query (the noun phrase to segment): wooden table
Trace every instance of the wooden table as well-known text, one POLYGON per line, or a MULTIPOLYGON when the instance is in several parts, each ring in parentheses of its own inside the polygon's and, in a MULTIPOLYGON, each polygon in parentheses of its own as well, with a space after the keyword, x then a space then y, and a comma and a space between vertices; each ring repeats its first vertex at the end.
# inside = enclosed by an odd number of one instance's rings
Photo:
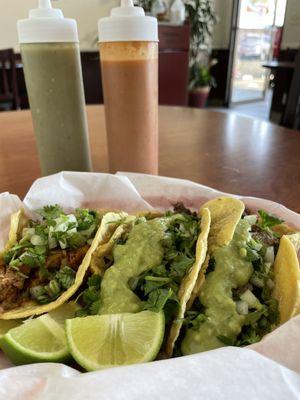
MULTIPOLYGON (((263 197, 279 202, 300 213, 300 132, 293 131, 276 126, 269 123, 230 113, 214 111, 172 107, 160 107, 160 175, 189 179, 228 192, 263 197)), ((0 192, 9 191, 23 197, 34 179, 39 177, 40 173, 30 113, 27 111, 0 113, 0 192)), ((88 114, 93 164, 95 171, 108 171, 104 116, 103 106, 88 106, 88 114)))

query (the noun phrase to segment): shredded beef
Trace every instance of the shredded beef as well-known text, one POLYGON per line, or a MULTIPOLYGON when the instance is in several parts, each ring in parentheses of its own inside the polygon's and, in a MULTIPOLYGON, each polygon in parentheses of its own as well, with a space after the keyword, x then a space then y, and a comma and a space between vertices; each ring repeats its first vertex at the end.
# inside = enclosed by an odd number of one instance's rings
POLYGON ((252 236, 254 239, 254 240, 258 241, 267 246, 278 246, 279 244, 279 238, 275 237, 272 233, 262 229, 257 225, 253 225, 252 228, 252 232, 253 232, 252 236))
POLYGON ((8 309, 13 308, 17 305, 20 300, 20 294, 24 286, 25 278, 19 275, 17 272, 10 268, 8 268, 4 273, 0 275, 0 295, 1 309, 4 310, 8 309))
POLYGON ((89 248, 89 246, 87 245, 75 250, 73 250, 68 252, 67 257, 67 265, 72 268, 76 270, 77 270, 87 252, 89 248))
POLYGON ((251 210, 247 208, 246 207, 242 215, 243 218, 249 215, 252 215, 251 210))
POLYGON ((49 270, 54 269, 60 269, 63 260, 67 258, 67 253, 68 252, 59 250, 60 251, 55 251, 51 252, 47 258, 45 267, 49 270))
POLYGON ((173 204, 173 208, 175 213, 184 213, 188 215, 191 215, 197 217, 197 213, 195 212, 193 212, 184 206, 184 204, 180 202, 173 204))

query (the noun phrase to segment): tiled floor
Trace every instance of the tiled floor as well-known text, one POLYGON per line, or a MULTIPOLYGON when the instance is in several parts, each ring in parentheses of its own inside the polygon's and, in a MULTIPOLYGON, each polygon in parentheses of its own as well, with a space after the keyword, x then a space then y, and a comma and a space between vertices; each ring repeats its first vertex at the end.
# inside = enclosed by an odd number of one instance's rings
POLYGON ((268 90, 270 91, 267 91, 266 96, 264 100, 255 102, 236 105, 231 106, 230 110, 242 115, 245 115, 264 120, 269 120, 269 116, 272 99, 272 90, 268 90))

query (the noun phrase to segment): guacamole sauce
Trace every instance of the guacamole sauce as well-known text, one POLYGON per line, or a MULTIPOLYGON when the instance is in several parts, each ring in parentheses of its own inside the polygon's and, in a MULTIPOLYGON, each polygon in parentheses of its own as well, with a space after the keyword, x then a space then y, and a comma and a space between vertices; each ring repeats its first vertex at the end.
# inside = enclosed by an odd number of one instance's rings
POLYGON ((142 310, 143 302, 133 293, 128 284, 129 279, 136 277, 160 264, 163 258, 164 251, 161 243, 167 228, 166 221, 162 218, 153 220, 141 222, 133 227, 125 244, 116 244, 113 251, 114 263, 105 273, 102 282, 100 299, 101 303, 100 314, 108 314, 138 312, 142 310))
POLYGON ((224 346, 224 343, 218 339, 218 336, 224 336, 230 339, 235 339, 240 332, 245 321, 245 316, 238 314, 236 308, 236 304, 232 297, 232 289, 240 287, 246 284, 249 280, 253 272, 253 267, 251 262, 245 259, 246 254, 245 247, 247 243, 251 238, 250 231, 251 225, 245 220, 241 220, 237 226, 232 240, 228 246, 222 247, 215 250, 212 255, 215 262, 215 269, 207 275, 205 283, 203 285, 199 299, 205 310, 204 313, 206 317, 205 321, 200 325, 198 329, 188 329, 182 343, 181 350, 184 355, 210 350, 224 346))

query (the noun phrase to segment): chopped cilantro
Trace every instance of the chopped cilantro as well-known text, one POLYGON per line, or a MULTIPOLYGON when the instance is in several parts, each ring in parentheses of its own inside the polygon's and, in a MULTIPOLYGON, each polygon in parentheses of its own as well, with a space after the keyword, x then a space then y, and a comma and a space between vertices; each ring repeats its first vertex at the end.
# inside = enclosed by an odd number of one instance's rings
POLYGON ((82 304, 82 308, 75 313, 75 317, 83 317, 89 315, 95 315, 99 313, 101 303, 100 302, 100 296, 101 278, 98 274, 94 274, 87 280, 87 288, 81 293, 77 299, 78 302, 82 304))
POLYGON ((271 214, 270 214, 263 210, 259 210, 258 212, 260 217, 258 224, 262 229, 270 228, 277 225, 282 223, 284 221, 277 217, 271 214))
POLYGON ((190 213, 186 208, 181 208, 182 212, 181 214, 174 212, 168 211, 165 215, 168 227, 162 242, 164 253, 162 263, 143 274, 137 277, 131 278, 128 283, 130 288, 145 302, 145 309, 149 309, 157 312, 163 309, 167 322, 174 316, 178 306, 178 301, 177 294, 183 278, 195 262, 196 243, 200 232, 200 228, 199 219, 195 213, 190 213))
POLYGON ((63 212, 62 208, 58 205, 49 205, 35 211, 44 218, 44 219, 49 220, 57 218, 62 214, 63 214, 63 212))
POLYGON ((78 231, 84 231, 89 229, 93 224, 97 223, 99 219, 98 214, 94 211, 87 209, 78 208, 75 212, 75 216, 77 220, 78 227, 78 231))
POLYGON ((152 311, 157 312, 164 310, 165 318, 167 323, 173 318, 176 311, 178 307, 178 300, 172 289, 162 288, 158 289, 158 288, 150 292, 148 299, 144 306, 144 309, 152 311))
POLYGON ((235 343, 235 346, 245 346, 253 344, 259 341, 260 341, 261 337, 256 331, 256 327, 248 326, 247 326, 245 330, 243 327, 243 333, 235 343))
POLYGON ((189 328, 196 330, 200 327, 201 324, 207 320, 207 316, 204 314, 200 312, 200 313, 197 311, 187 311, 184 321, 184 324, 189 328))

